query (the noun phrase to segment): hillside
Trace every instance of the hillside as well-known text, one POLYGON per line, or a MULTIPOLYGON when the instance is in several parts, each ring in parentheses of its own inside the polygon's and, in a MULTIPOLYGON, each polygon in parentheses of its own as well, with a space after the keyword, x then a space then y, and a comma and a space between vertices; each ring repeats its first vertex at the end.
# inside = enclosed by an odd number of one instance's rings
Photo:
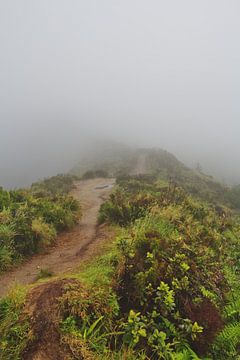
POLYGON ((105 174, 105 176, 114 177, 120 174, 126 174, 130 172, 134 167, 138 157, 138 150, 122 144, 108 142, 96 145, 94 149, 88 152, 87 156, 80 160, 78 164, 69 172, 72 174, 81 177, 90 171, 90 175, 94 173, 99 171, 105 174))
MULTIPOLYGON (((86 258, 73 257, 71 269, 64 268, 52 276, 35 281, 32 285, 14 288, 0 300, 0 359, 15 360, 21 359, 56 360, 76 359, 113 360, 161 359, 172 360, 210 359, 214 360, 237 359, 239 355, 240 338, 239 273, 239 251, 240 225, 239 216, 227 208, 238 208, 228 195, 234 189, 228 189, 202 173, 187 168, 172 155, 163 150, 153 149, 128 150, 118 153, 115 162, 113 152, 110 160, 100 157, 96 167, 87 169, 87 177, 95 177, 98 171, 109 171, 106 176, 118 173, 114 188, 106 186, 110 180, 94 179, 81 180, 74 178, 70 187, 68 177, 57 178, 34 185, 29 195, 32 199, 28 206, 28 210, 37 202, 47 201, 51 203, 62 197, 63 189, 75 186, 75 193, 82 206, 82 218, 86 219, 88 212, 85 202, 89 201, 92 191, 98 199, 92 219, 95 233, 91 236, 93 252, 86 258), (116 163, 121 164, 118 171, 116 163), (105 164, 104 170, 100 164, 105 164)), ((68 239, 63 250, 67 254, 73 236, 76 241, 75 253, 83 245, 85 231, 91 228, 88 220, 63 234, 63 242, 68 239)), ((13 211, 16 199, 3 192, 6 200, 10 196, 9 211, 13 211)), ((3 205, 0 216, 6 211, 3 205)), ((17 203, 20 208, 26 203, 17 203)), ((63 198, 70 199, 66 193, 63 198)))
POLYGON ((213 203, 225 205, 232 207, 236 205, 229 198, 228 194, 230 187, 225 186, 216 181, 212 176, 207 175, 202 172, 195 170, 189 168, 179 161, 174 155, 162 150, 156 149, 156 150, 147 150, 148 155, 147 162, 154 175, 159 179, 172 182, 183 188, 194 196, 213 203))
POLYGON ((139 157, 144 157, 144 164, 141 164, 140 173, 145 173, 153 175, 157 179, 167 183, 171 182, 183 188, 192 195, 221 207, 228 207, 234 209, 240 209, 240 193, 238 187, 233 187, 224 185, 215 180, 212 176, 207 175, 200 171, 191 169, 178 160, 173 154, 161 149, 138 149, 126 147, 122 145, 110 144, 101 146, 95 152, 85 159, 70 172, 73 174, 79 176, 98 174, 99 170, 101 175, 117 177, 135 175, 140 171, 132 172, 139 157))
MULTIPOLYGON (((15 239, 8 245, 7 250, 11 245, 12 253, 11 263, 4 262, 4 258, 0 256, 1 267, 2 272, 5 270, 4 274, 0 275, 0 297, 7 293, 7 291, 15 282, 19 284, 29 284, 33 283, 39 278, 63 274, 72 270, 78 265, 80 260, 88 254, 89 245, 96 240, 96 231, 97 219, 99 208, 102 203, 107 197, 114 183, 114 179, 103 179, 96 179, 77 181, 70 194, 72 197, 72 202, 81 202, 81 216, 76 219, 74 225, 64 226, 62 230, 55 237, 52 244, 47 243, 36 246, 32 252, 25 255, 25 262, 23 254, 21 260, 17 258, 17 250, 14 245, 15 239), (14 268, 17 262, 19 266, 14 268), (6 272, 7 268, 12 271, 6 272), (3 264, 6 264, 4 269, 3 264), (108 185, 106 187, 106 180, 108 185)), ((39 224, 38 237, 44 236, 44 227, 42 233, 40 233, 41 228, 39 224)), ((30 247, 30 240, 26 238, 26 247, 30 247)), ((56 177, 49 181, 56 183, 56 177)), ((35 224, 36 220, 32 219, 32 223, 35 224)), ((63 213, 67 216, 66 209, 63 213)), ((36 183, 33 188, 36 190, 36 183)), ((63 187, 59 186, 59 191, 63 187)), ((4 226, 0 226, 0 231, 3 227, 4 226)), ((15 227, 17 232, 19 228, 15 227)), ((54 191, 57 191, 55 186, 54 191)), ((40 188, 42 189, 42 183, 40 188)))

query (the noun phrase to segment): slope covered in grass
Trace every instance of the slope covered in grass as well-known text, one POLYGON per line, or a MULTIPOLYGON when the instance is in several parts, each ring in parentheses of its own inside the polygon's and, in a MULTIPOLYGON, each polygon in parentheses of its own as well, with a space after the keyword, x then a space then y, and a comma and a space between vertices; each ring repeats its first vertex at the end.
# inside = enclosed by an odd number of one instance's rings
POLYGON ((230 186, 226 186, 218 182, 212 177, 200 171, 191 169, 186 166, 182 163, 173 155, 165 151, 158 149, 147 150, 148 164, 153 174, 159 179, 174 183, 179 186, 180 186, 192 195, 209 202, 218 205, 223 205, 238 208, 238 206, 229 195, 231 190, 230 186))
POLYGON ((137 161, 139 154, 138 150, 130 147, 115 143, 106 143, 99 146, 93 151, 88 153, 71 171, 71 174, 76 175, 81 177, 87 176, 84 174, 92 174, 100 172, 100 175, 106 177, 106 176, 113 177, 117 176, 121 174, 128 174, 134 167, 137 161))
POLYGON ((27 318, 26 309, 29 302, 39 303, 38 298, 33 298, 37 294, 50 294, 59 288, 58 296, 51 298, 50 305, 56 315, 50 322, 51 333, 58 345, 58 359, 63 359, 66 355, 71 359, 177 359, 235 359, 239 354, 239 271, 239 243, 240 231, 239 220, 229 213, 216 211, 215 207, 194 198, 183 189, 173 184, 166 184, 150 176, 118 180, 119 185, 108 200, 102 205, 98 220, 118 227, 118 234, 102 255, 85 266, 77 273, 64 281, 55 279, 31 290, 25 301, 25 310, 16 304, 16 312, 22 311, 23 317, 17 317, 14 323, 19 332, 23 331, 24 336, 23 341, 18 338, 12 339, 10 325, 5 321, 11 304, 5 299, 0 307, 0 315, 4 329, 0 324, 0 337, 4 336, 3 351, 10 342, 16 342, 16 348, 22 349, 22 354, 34 351, 44 341, 37 330, 31 338, 36 321, 35 316, 43 316, 44 309, 38 308, 39 314, 27 318))
MULTIPOLYGON (((235 189, 226 188, 204 174, 187 168, 172 155, 162 150, 140 150, 135 153, 136 158, 143 153, 147 163, 146 174, 131 177, 130 164, 135 157, 129 157, 125 169, 117 179, 117 185, 110 197, 102 204, 99 214, 99 222, 116 227, 118 236, 111 239, 103 255, 94 259, 75 273, 60 279, 55 278, 41 285, 37 284, 28 291, 22 291, 15 303, 11 294, 0 302, 0 353, 4 354, 4 359, 30 359, 32 355, 42 351, 59 360, 64 359, 128 359, 132 360, 143 359, 189 360, 194 359, 230 360, 238 358, 240 344, 239 261, 240 221, 238 216, 228 208, 237 208, 235 189), (41 328, 37 319, 46 319, 46 327, 41 328), (13 314, 8 322, 9 312, 13 314), (33 314, 31 309, 37 309, 33 314)), ((109 164, 109 169, 113 169, 113 162, 109 164)), ((41 193, 36 192, 33 198, 41 193)), ((46 198, 41 198, 40 203, 46 198)))
POLYGON ((142 173, 153 175, 157 179, 167 183, 171 182, 181 187, 191 194, 201 199, 222 207, 226 206, 235 209, 240 209, 240 193, 238 187, 227 186, 220 183, 210 176, 200 171, 192 169, 186 166, 181 162, 172 154, 164 150, 158 149, 141 149, 131 148, 113 144, 109 144, 86 157, 70 172, 78 176, 94 176, 99 172, 105 176, 127 177, 133 173, 139 158, 144 155, 146 166, 142 173))

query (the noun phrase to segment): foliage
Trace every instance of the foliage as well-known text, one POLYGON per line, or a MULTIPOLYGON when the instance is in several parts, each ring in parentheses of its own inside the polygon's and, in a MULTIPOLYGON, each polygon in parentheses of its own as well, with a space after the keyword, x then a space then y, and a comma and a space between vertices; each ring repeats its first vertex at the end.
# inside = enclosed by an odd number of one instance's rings
POLYGON ((229 293, 228 291, 226 302, 223 313, 224 315, 225 325, 221 332, 217 336, 212 346, 212 352, 213 358, 216 358, 220 360, 229 359, 236 359, 239 357, 240 335, 240 290, 239 277, 240 273, 239 260, 239 237, 237 236, 237 232, 233 233, 235 234, 231 234, 231 246, 226 249, 225 259, 226 259, 224 268, 226 277, 228 281, 229 287, 229 293))
POLYGON ((233 301, 226 306, 226 310, 231 316, 231 322, 224 329, 224 318, 223 307, 229 294, 229 287, 234 286, 229 280, 224 266, 228 261, 232 266, 234 261, 239 264, 239 240, 240 229, 237 222, 226 211, 218 211, 215 205, 211 206, 193 198, 174 184, 167 185, 151 177, 138 178, 123 177, 118 180, 119 187, 102 208, 100 214, 101 220, 119 224, 127 228, 118 239, 117 245, 121 254, 114 282, 114 288, 119 299, 121 319, 120 328, 124 333, 121 342, 140 354, 143 350, 146 355, 157 359, 198 358, 195 351, 200 355, 209 354, 218 358, 229 358, 238 351, 238 326, 235 315, 240 313, 236 293, 233 301), (142 208, 138 198, 151 199, 142 208), (219 344, 226 342, 225 353, 219 344), (221 350, 225 357, 220 357, 221 350))
POLYGON ((240 209, 240 185, 236 185, 238 186, 234 186, 230 189, 229 190, 227 194, 227 197, 229 201, 235 208, 240 209))
POLYGON ((91 179, 99 177, 106 178, 108 177, 108 175, 107 171, 103 170, 89 170, 87 171, 83 174, 82 179, 91 179))
POLYGON ((95 287, 86 287, 77 283, 75 283, 66 287, 66 291, 61 300, 61 306, 63 314, 63 318, 61 326, 62 337, 63 341, 69 345, 74 353, 78 352, 82 353, 82 347, 85 343, 85 348, 96 351, 98 353, 104 353, 108 339, 112 334, 112 318, 116 315, 118 308, 114 306, 114 298, 110 289, 95 287))
POLYGON ((91 175, 100 170, 104 174, 108 174, 109 177, 115 177, 120 174, 129 174, 129 173, 135 165, 139 154, 135 149, 129 148, 120 144, 106 143, 98 145, 94 152, 88 152, 87 156, 80 161, 72 170, 72 173, 80 177, 87 173, 87 176, 91 175))
MULTIPOLYGON (((99 221, 119 225, 121 229, 114 246, 73 277, 81 281, 70 282, 60 300, 61 325, 60 330, 62 342, 71 350, 73 358, 80 359, 181 360, 216 359, 223 360, 239 358, 240 338, 240 287, 239 283, 240 265, 239 245, 240 231, 240 220, 224 207, 216 204, 221 203, 226 204, 226 189, 201 173, 192 172, 177 162, 175 158, 166 153, 156 154, 152 151, 148 158, 153 171, 151 175, 131 176, 124 174, 117 179, 118 187, 100 209, 99 221)), ((7 259, 15 254, 24 254, 24 241, 20 241, 23 232, 30 246, 36 251, 53 240, 51 229, 60 230, 70 225, 78 211, 77 205, 69 197, 55 196, 54 202, 45 197, 39 197, 29 192, 20 192, 8 193, 1 191, 0 196, 2 200, 0 216, 0 254, 7 259)), ((7 337, 12 333, 8 330, 3 336, 7 337)), ((17 342, 22 346, 23 342, 17 338, 17 342)))
POLYGON ((49 192, 47 190, 40 194, 31 190, 23 190, 5 191, 0 188, 0 272, 6 270, 11 266, 15 264, 23 258, 32 254, 43 250, 54 242, 58 231, 70 228, 76 223, 80 215, 80 210, 79 203, 71 197, 67 195, 45 195, 49 192))
POLYGON ((145 215, 148 211, 148 207, 154 203, 155 199, 150 195, 152 194, 139 193, 135 196, 131 196, 127 197, 123 189, 120 188, 110 195, 110 199, 108 200, 101 206, 99 214, 99 223, 108 222, 113 222, 118 224, 121 226, 126 226, 133 222, 137 219, 145 215))
POLYGON ((56 195, 61 195, 69 193, 74 187, 74 182, 80 179, 76 175, 68 174, 60 174, 55 176, 54 176, 32 184, 32 185, 31 189, 33 193, 39 195, 37 196, 56 195))
POLYGON ((37 280, 42 279, 48 278, 53 276, 53 272, 50 270, 46 268, 42 268, 37 275, 37 280))
POLYGON ((11 291, 6 298, 0 300, 0 359, 5 360, 5 359, 12 360, 18 360, 22 359, 21 354, 25 347, 29 338, 29 327, 28 320, 22 316, 22 312, 24 307, 24 303, 26 295, 26 290, 20 287, 17 287, 11 291))
POLYGON ((218 205, 226 205, 231 207, 235 207, 235 205, 228 196, 229 188, 216 181, 210 176, 205 174, 201 171, 189 169, 174 156, 166 151, 159 149, 148 150, 148 164, 153 173, 157 175, 159 179, 174 183, 183 188, 188 193, 210 203, 218 205))

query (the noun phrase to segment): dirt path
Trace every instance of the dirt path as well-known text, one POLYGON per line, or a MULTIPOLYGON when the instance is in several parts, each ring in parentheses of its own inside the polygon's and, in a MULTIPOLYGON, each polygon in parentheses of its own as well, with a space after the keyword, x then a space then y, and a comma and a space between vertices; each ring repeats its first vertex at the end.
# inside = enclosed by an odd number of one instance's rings
POLYGON ((96 237, 96 230, 98 210, 103 201, 107 198, 115 181, 114 179, 104 179, 98 178, 77 182, 76 188, 71 194, 80 201, 82 205, 83 217, 77 226, 71 231, 63 233, 59 235, 55 246, 51 247, 47 254, 36 255, 27 262, 10 272, 3 274, 0 278, 0 297, 7 293, 8 288, 15 283, 24 284, 29 284, 35 281, 40 269, 48 269, 57 275, 73 270, 86 253, 90 244, 93 243, 96 237))
POLYGON ((146 153, 142 153, 138 158, 135 168, 131 171, 130 175, 135 175, 146 174, 147 172, 148 167, 147 164, 147 155, 146 153))

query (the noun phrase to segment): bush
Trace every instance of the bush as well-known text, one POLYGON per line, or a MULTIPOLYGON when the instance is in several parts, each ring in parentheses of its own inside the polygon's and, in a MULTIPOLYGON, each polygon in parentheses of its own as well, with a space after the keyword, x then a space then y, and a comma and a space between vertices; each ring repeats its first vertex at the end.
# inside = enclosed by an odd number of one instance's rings
POLYGON ((27 343, 29 336, 29 326, 28 319, 22 316, 22 313, 26 296, 26 290, 20 287, 16 287, 12 290, 11 290, 6 298, 0 299, 0 359, 18 360, 22 359, 22 353, 27 343))
POLYGON ((57 234, 55 229, 53 225, 46 224, 41 218, 35 218, 32 222, 32 224, 31 229, 33 233, 37 240, 37 247, 40 251, 41 250, 52 244, 52 243, 55 239, 57 234))
POLYGON ((91 170, 87 171, 83 174, 82 179, 86 180, 87 179, 100 178, 107 178, 108 176, 108 175, 107 171, 103 170, 91 170))
POLYGON ((38 273, 36 278, 38 279, 36 280, 48 278, 53 276, 53 272, 50 270, 46 268, 42 268, 44 269, 40 269, 39 273, 38 273))
POLYGON ((13 250, 11 248, 4 246, 0 246, 0 272, 7 270, 13 263, 14 262, 14 258, 15 254, 13 250))
POLYGON ((151 194, 147 193, 138 193, 134 196, 126 196, 125 192, 121 189, 117 189, 114 193, 110 195, 110 199, 103 204, 101 206, 99 213, 99 223, 107 222, 110 223, 115 223, 121 226, 126 226, 130 224, 147 213, 149 207, 154 204, 155 198, 151 194))
POLYGON ((81 214, 78 201, 67 195, 50 195, 42 194, 39 197, 36 193, 29 190, 23 190, 5 191, 1 188, 0 193, 0 271, 6 270, 10 266, 17 262, 24 257, 43 250, 48 246, 52 244, 55 239, 58 232, 70 228, 76 224, 81 214))
MULTIPOLYGON (((240 227, 228 214, 191 197, 173 184, 167 186, 154 180, 125 178, 119 182, 119 188, 102 207, 100 213, 100 220, 116 223, 126 228, 118 239, 118 248, 121 254, 114 280, 114 287, 119 300, 121 318, 118 329, 124 333, 118 337, 117 344, 133 349, 135 354, 145 354, 146 357, 160 359, 173 359, 182 358, 183 354, 188 358, 197 358, 196 351, 199 355, 216 354, 217 358, 221 358, 221 351, 227 359, 233 355, 237 354, 239 322, 235 317, 235 323, 224 329, 223 307, 228 296, 230 283, 224 270, 225 263, 239 265, 239 241, 240 227), (220 347, 221 339, 229 343, 228 350, 223 352, 220 347), (218 337, 215 347, 212 347, 218 337)), ((234 312, 240 307, 234 304, 234 312)))
POLYGON ((69 193, 74 187, 75 180, 76 181, 80 179, 77 176, 69 174, 61 174, 54 176, 38 182, 32 184, 31 191, 35 194, 39 196, 54 195, 63 195, 69 193))

